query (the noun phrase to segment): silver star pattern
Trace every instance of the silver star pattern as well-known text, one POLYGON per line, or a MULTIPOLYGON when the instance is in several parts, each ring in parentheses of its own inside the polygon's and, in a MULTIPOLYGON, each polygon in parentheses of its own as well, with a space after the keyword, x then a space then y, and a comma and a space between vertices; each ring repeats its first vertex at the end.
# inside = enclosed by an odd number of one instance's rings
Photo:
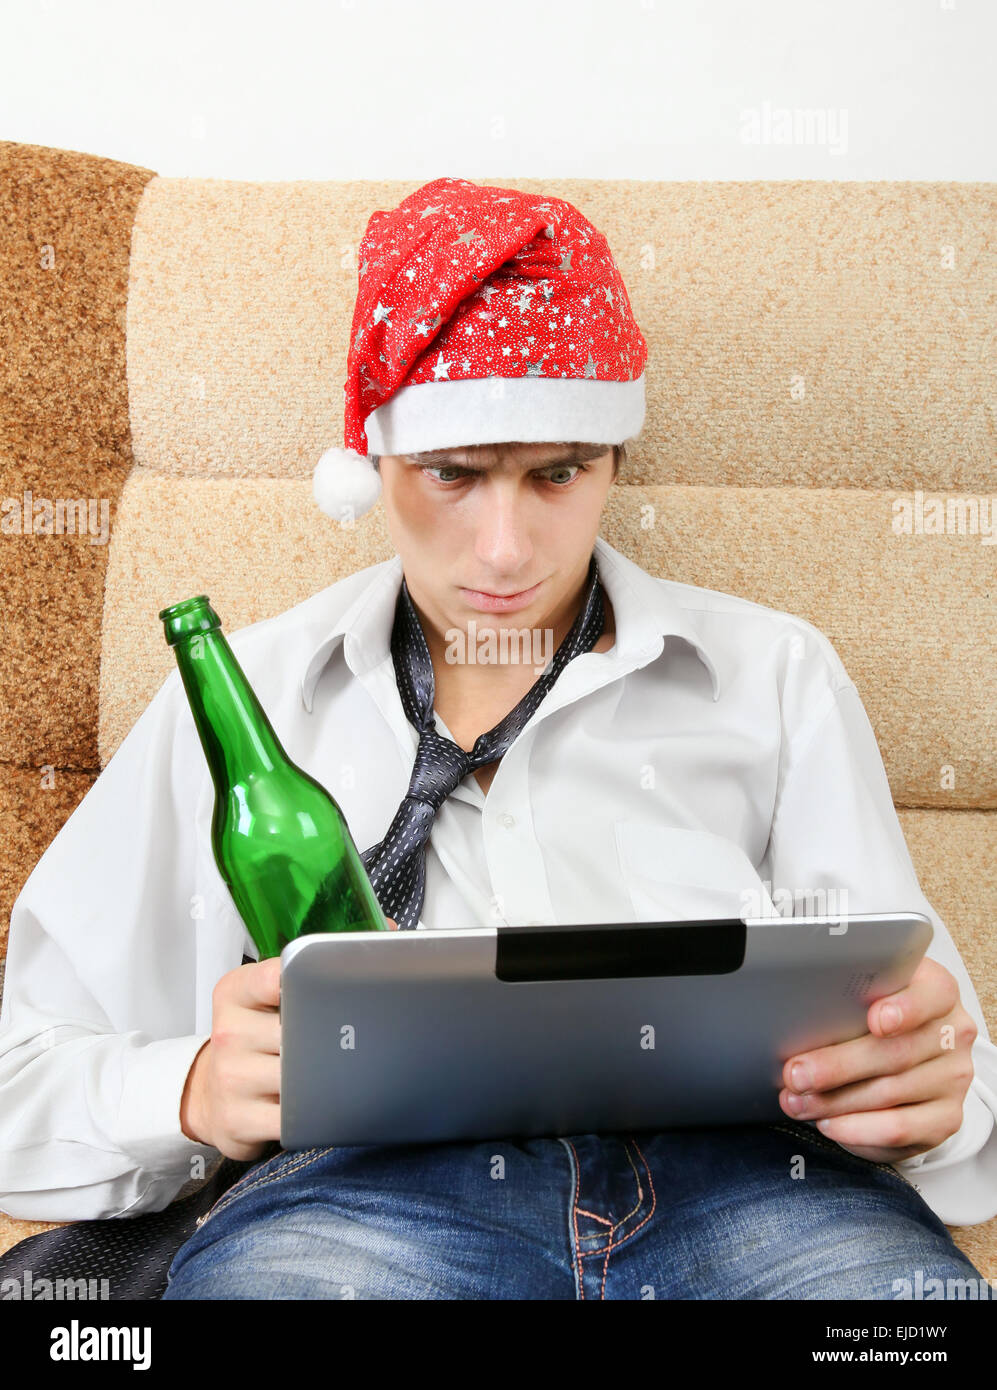
POLYGON ((359 249, 360 279, 346 384, 347 446, 367 452, 363 424, 367 414, 404 385, 496 375, 632 381, 645 369, 648 347, 633 319, 624 285, 605 239, 571 204, 444 177, 421 187, 392 212, 373 215, 359 249))

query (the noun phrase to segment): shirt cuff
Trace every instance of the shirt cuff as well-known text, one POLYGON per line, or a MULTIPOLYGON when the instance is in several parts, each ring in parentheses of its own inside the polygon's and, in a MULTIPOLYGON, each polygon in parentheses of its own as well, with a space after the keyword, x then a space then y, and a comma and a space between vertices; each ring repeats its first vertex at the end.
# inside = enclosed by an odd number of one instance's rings
POLYGON ((959 1130, 933 1149, 890 1165, 912 1183, 926 1203, 947 1226, 967 1226, 985 1222, 997 1215, 997 1132, 994 1112, 987 1098, 992 1094, 985 1083, 974 1079, 964 1101, 963 1123, 959 1130))
POLYGON ((994 1127, 995 1115, 985 1098, 990 1089, 974 1077, 964 1099, 962 1124, 958 1130, 937 1146, 920 1154, 898 1161, 891 1165, 903 1171, 918 1170, 930 1171, 939 1170, 979 1152, 987 1141, 994 1127))
POLYGON ((181 1130, 180 1105, 186 1079, 198 1051, 210 1038, 210 1033, 153 1041, 138 1048, 129 1058, 120 1104, 118 1143, 145 1170, 162 1174, 191 1169, 191 1159, 200 1154, 208 1162, 217 1156, 218 1149, 190 1138, 181 1130))

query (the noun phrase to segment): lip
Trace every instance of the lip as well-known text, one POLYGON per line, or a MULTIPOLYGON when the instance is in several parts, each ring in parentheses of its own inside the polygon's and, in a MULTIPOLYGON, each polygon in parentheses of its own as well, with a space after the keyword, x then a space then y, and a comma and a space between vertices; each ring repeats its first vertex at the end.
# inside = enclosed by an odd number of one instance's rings
POLYGON ((537 594, 544 581, 541 581, 529 589, 506 595, 498 595, 461 587, 460 591, 466 602, 473 608, 487 612, 504 612, 515 611, 529 605, 537 594))

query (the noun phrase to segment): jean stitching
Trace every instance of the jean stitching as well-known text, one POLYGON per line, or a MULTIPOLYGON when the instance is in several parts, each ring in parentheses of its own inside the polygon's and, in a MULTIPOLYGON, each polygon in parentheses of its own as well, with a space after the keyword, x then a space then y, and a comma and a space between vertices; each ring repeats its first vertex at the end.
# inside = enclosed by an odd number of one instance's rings
POLYGON ((848 1150, 801 1122, 794 1122, 800 1125, 800 1129, 790 1129, 785 1125, 773 1122, 769 1127, 795 1137, 804 1135, 817 1145, 837 1153, 846 1153, 851 1157, 874 1167, 899 1180, 916 1194, 917 1190, 911 1182, 889 1164, 867 1159, 848 1150))
MULTIPOLYGON (((587 1251, 579 1257, 583 1259, 595 1254, 605 1253, 607 1258, 607 1265, 610 1249, 619 1248, 628 1241, 653 1217, 656 1206, 656 1195, 649 1165, 632 1136, 631 1141, 640 1156, 645 1168, 652 1198, 652 1203, 650 1211, 636 1226, 614 1245, 613 1234, 623 1222, 617 1223, 609 1233, 609 1244, 601 1249, 587 1251)), ((640 1179, 628 1150, 628 1157, 638 1182, 638 1190, 640 1190, 640 1179)), ((636 1206, 628 1216, 639 1208, 640 1202, 636 1206)))
POLYGON ((331 1151, 335 1146, 305 1151, 305 1155, 299 1155, 298 1160, 280 1167, 278 1171, 254 1178, 247 1182, 243 1179, 222 1195, 197 1224, 202 1227, 208 1219, 222 1210, 245 1193, 258 1187, 300 1170, 313 1162, 323 1154, 331 1151))
MULTIPOLYGON (((582 1238, 582 1240, 597 1239, 608 1234, 611 1245, 615 1233, 638 1211, 643 1200, 643 1195, 639 1177, 628 1149, 624 1145, 628 1160, 634 1172, 637 1184, 637 1200, 629 1212, 617 1222, 613 1224, 608 1218, 596 1216, 594 1213, 582 1211, 579 1207, 581 1214, 592 1216, 610 1228, 608 1232, 593 1232, 582 1238)), ((602 1253, 603 1249, 609 1247, 601 1247, 597 1250, 589 1250, 584 1252, 586 1256, 591 1254, 602 1253)))
POLYGON ((584 1300, 584 1283, 582 1265, 582 1256, 579 1250, 579 1238, 577 1216, 578 1210, 577 1205, 580 1183, 580 1166, 576 1150, 570 1139, 563 1139, 570 1149, 573 1156, 575 1169, 575 1184, 572 1200, 571 1222, 574 1233, 573 1266, 579 1298, 584 1300))
POLYGON ((587 1216, 596 1221, 608 1226, 612 1225, 609 1219, 584 1209, 578 1208, 579 1214, 587 1216))
POLYGON ((603 1264, 602 1277, 600 1285, 600 1296, 601 1300, 605 1301, 605 1290, 609 1259, 613 1246, 613 1234, 611 1230, 608 1244, 606 1248, 605 1259, 603 1264))

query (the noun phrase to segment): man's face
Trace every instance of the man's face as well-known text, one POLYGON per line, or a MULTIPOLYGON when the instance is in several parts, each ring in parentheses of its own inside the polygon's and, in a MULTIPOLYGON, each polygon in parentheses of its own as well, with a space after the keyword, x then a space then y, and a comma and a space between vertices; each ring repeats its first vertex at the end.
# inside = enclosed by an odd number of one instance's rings
POLYGON ((413 599, 439 633, 475 620, 477 627, 549 627, 585 579, 606 496, 614 476, 613 447, 521 442, 441 450, 419 455, 385 455, 381 457, 382 494, 389 531, 413 599), (502 602, 488 595, 514 596, 502 602))

